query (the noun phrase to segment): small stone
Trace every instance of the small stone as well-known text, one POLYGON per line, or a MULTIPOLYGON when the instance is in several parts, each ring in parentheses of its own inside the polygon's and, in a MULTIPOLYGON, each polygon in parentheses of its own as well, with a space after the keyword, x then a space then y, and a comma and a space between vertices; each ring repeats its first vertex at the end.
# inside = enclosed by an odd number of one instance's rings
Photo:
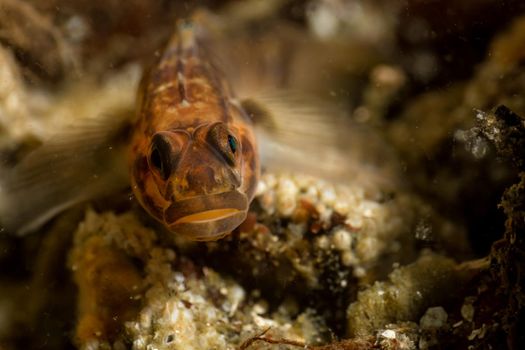
POLYGON ((328 249, 330 245, 330 243, 328 237, 324 236, 320 236, 320 237, 316 239, 316 245, 321 249, 328 249))
POLYGON ((363 225, 363 219, 362 217, 355 214, 352 214, 348 216, 345 222, 347 224, 352 227, 352 228, 357 229, 361 228, 363 225))
POLYGON ((468 336, 468 340, 472 341, 473 340, 476 338, 481 339, 483 339, 487 330, 487 328, 486 324, 483 323, 481 327, 477 329, 472 330, 471 334, 468 336))
POLYGON ((354 277, 358 278, 362 278, 366 276, 366 269, 362 267, 359 266, 354 268, 353 273, 354 277))
POLYGON ((448 315, 445 310, 441 307, 433 307, 429 308, 420 320, 420 327, 425 330, 435 330, 441 328, 445 326, 448 318, 448 315))
POLYGON ((298 189, 294 182, 288 179, 284 179, 279 181, 277 189, 277 209, 280 214, 284 217, 290 216, 294 211, 297 205, 296 197, 298 193, 298 189))
POLYGON ((269 214, 273 214, 275 211, 275 203, 276 201, 274 192, 269 191, 265 193, 259 197, 259 202, 262 208, 269 214))
POLYGON ((333 241, 332 239, 335 249, 336 249, 340 251, 345 251, 351 249, 352 239, 350 232, 347 231, 343 229, 338 229, 333 235, 333 241))
POLYGON ((321 201, 329 205, 334 205, 337 199, 337 196, 335 191, 334 188, 328 187, 321 192, 321 201))
POLYGON ((344 251, 341 256, 341 261, 344 266, 350 266, 354 265, 359 261, 351 251, 344 251))
POLYGON ((465 302, 464 303, 461 308, 461 314, 464 319, 470 322, 472 322, 474 316, 475 310, 473 304, 472 306, 472 302, 471 298, 466 298, 465 302))
POLYGON ((383 337, 389 339, 395 339, 396 337, 396 332, 393 330, 386 330, 381 333, 382 338, 383 337))

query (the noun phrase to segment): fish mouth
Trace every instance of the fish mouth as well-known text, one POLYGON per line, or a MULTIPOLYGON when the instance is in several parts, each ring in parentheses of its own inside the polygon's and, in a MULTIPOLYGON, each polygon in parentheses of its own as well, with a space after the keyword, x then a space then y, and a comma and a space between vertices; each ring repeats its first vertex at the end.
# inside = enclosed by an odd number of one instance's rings
POLYGON ((221 238, 228 234, 243 222, 246 217, 248 208, 248 201, 245 195, 237 191, 232 191, 216 194, 199 196, 177 201, 165 210, 164 215, 164 219, 167 226, 172 232, 182 235, 191 240, 206 241, 216 240, 221 238))
POLYGON ((203 223, 215 220, 221 220, 237 214, 240 210, 233 208, 227 208, 223 209, 215 209, 197 213, 188 215, 181 218, 177 220, 174 224, 193 223, 203 223))

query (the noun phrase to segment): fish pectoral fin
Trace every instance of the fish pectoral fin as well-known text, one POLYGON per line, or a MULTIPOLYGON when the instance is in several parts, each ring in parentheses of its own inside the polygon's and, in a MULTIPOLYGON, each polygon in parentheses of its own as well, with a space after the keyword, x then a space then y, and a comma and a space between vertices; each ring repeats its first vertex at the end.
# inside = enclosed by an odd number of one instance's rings
POLYGON ((274 94, 264 94, 243 100, 241 105, 254 122, 262 166, 269 170, 300 172, 320 177, 334 182, 347 182, 366 177, 378 183, 390 183, 392 179, 385 179, 387 167, 392 168, 398 165, 396 157, 385 142, 374 131, 354 122, 337 107, 329 102, 291 92, 281 92, 274 94))
POLYGON ((129 123, 129 117, 108 115, 76 121, 68 127, 56 132, 39 147, 28 154, 14 167, 0 169, 0 224, 9 232, 23 234, 36 229, 59 212, 76 203, 106 194, 129 184, 125 159, 124 144, 129 123))

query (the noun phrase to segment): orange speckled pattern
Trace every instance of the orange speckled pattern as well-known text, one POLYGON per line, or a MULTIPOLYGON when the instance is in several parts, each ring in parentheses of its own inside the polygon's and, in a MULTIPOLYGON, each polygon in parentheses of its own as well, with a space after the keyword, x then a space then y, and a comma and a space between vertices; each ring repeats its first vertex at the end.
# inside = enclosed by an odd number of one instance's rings
POLYGON ((228 234, 245 219, 249 205, 253 197, 260 171, 257 149, 250 118, 236 101, 226 80, 207 54, 198 24, 185 22, 180 24, 157 63, 144 78, 140 93, 139 115, 135 125, 131 146, 130 165, 133 191, 141 204, 154 218, 161 222, 172 232, 194 240, 216 240, 228 234))

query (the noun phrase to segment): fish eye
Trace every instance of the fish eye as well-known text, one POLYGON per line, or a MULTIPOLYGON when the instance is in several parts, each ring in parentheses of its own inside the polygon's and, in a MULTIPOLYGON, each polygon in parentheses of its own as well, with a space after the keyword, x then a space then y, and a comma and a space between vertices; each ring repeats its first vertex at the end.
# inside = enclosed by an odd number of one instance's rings
POLYGON ((212 146, 216 149, 231 166, 235 165, 235 154, 237 153, 239 146, 237 141, 235 137, 231 134, 223 123, 218 123, 210 129, 208 136, 208 140, 212 146))
POLYGON ((162 163, 160 153, 158 149, 157 148, 153 148, 150 156, 151 164, 160 171, 162 172, 163 168, 164 168, 162 163))
POLYGON ((235 155, 237 148, 237 142, 234 136, 230 135, 228 135, 228 143, 233 154, 234 153, 235 155))
POLYGON ((167 137, 160 134, 156 134, 153 138, 149 160, 151 166, 157 170, 163 180, 167 180, 172 172, 173 166, 173 151, 170 142, 165 138, 167 137))

